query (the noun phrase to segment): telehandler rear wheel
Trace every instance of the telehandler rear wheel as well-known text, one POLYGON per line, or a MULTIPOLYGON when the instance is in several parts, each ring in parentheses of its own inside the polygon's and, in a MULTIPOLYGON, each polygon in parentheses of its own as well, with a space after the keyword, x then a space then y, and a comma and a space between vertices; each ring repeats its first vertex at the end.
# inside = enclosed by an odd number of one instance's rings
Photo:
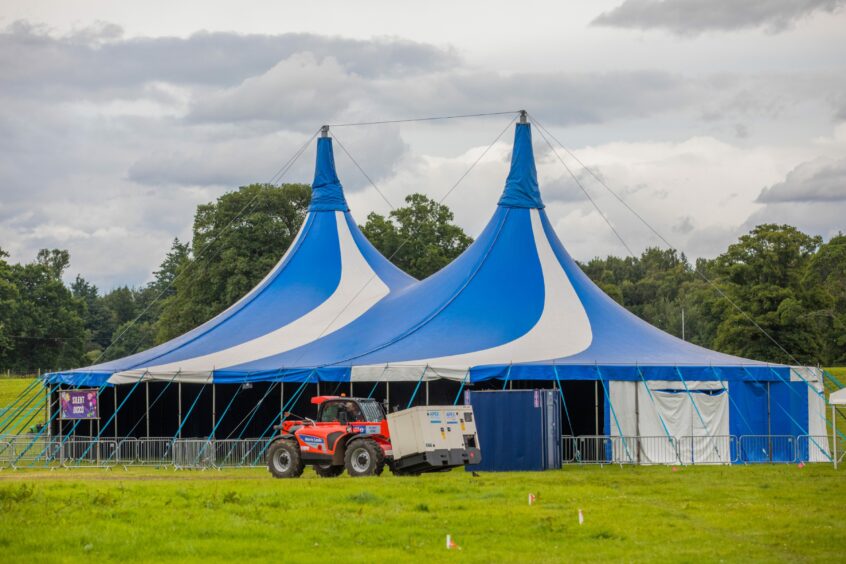
POLYGON ((268 468, 272 475, 277 478, 291 478, 298 477, 303 473, 304 467, 299 448, 295 441, 282 439, 275 441, 271 446, 268 452, 268 468))

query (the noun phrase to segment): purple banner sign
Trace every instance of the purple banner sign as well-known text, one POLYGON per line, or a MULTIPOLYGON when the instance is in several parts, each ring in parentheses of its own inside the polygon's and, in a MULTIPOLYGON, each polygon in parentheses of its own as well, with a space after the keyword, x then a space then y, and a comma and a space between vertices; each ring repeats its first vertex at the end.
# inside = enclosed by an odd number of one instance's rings
POLYGON ((69 390, 60 392, 61 419, 98 419, 98 394, 97 390, 87 389, 89 390, 69 390))

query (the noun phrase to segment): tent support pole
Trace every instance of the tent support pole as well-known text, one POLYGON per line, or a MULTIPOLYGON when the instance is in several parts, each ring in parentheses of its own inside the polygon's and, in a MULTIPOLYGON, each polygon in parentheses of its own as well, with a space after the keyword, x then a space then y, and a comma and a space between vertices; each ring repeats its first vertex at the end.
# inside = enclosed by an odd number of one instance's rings
POLYGON ((412 395, 409 401, 406 409, 410 409, 412 406, 420 387, 421 383, 422 383, 428 369, 428 365, 426 365, 415 387, 412 395))
POLYGON ((176 438, 182 438, 178 436, 181 432, 182 424, 182 384, 181 380, 178 384, 178 429, 177 433, 176 438))
POLYGON ((145 410, 146 435, 148 440, 150 436, 150 411, 149 388, 149 382, 145 382, 145 393, 146 397, 145 402, 146 407, 145 410))
POLYGON ((836 429, 836 409, 834 405, 832 405, 832 448, 834 463, 834 468, 836 471, 838 464, 837 440, 836 429))
POLYGON ((114 411, 114 438, 117 442, 118 436, 118 410, 117 391, 117 386, 113 386, 114 411))
POLYGON ((352 380, 350 380, 350 397, 355 397, 354 392, 354 384, 352 380))
POLYGON ((284 409, 285 405, 284 403, 285 399, 284 394, 284 382, 280 382, 280 424, 284 417, 284 409))
POLYGON ((45 388, 45 393, 47 397, 46 414, 45 423, 47 426, 47 434, 48 440, 51 436, 52 432, 50 421, 51 421, 52 399, 52 395, 50 392, 50 387, 45 382, 44 386, 45 388))
POLYGON ((771 435, 772 437, 771 420, 771 383, 767 380, 767 424, 768 428, 767 432, 768 438, 768 447, 767 447, 769 462, 772 462, 772 442, 771 435))
MULTIPOLYGON (((60 417, 59 418, 59 466, 65 466, 65 450, 64 445, 65 443, 62 439, 62 424, 66 421, 60 417)), ((60 398, 58 407, 60 415, 61 413, 62 406, 61 404, 62 400, 60 398)))
POLYGON ((214 439, 214 431, 216 428, 216 418, 217 420, 216 413, 216 384, 212 383, 212 427, 211 438, 214 439))
MULTIPOLYGON (((45 393, 45 424, 50 420, 51 400, 52 400, 51 396, 49 392, 49 386, 47 386, 45 381, 44 389, 45 393)), ((48 440, 51 434, 51 431, 48 425, 47 433, 48 440)))
POLYGON ((429 403, 429 381, 425 381, 425 403, 428 407, 429 403))
POLYGON ((637 464, 641 464, 641 442, 640 438, 639 417, 639 383, 635 381, 634 383, 635 391, 635 432, 637 442, 636 449, 636 458, 637 464))
POLYGON ((599 396, 598 394, 599 384, 598 380, 595 380, 595 436, 599 436, 599 414, 598 410, 599 404, 599 396))
POLYGON ((388 412, 390 412, 390 382, 386 380, 386 399, 388 406, 388 412))

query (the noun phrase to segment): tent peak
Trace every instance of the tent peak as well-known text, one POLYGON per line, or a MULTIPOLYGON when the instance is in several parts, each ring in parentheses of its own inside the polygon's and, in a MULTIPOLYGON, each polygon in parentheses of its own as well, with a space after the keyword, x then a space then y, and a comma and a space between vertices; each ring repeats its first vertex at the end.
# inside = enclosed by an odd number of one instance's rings
POLYGON ((349 211, 344 195, 342 186, 336 173, 332 140, 328 135, 328 126, 322 126, 321 135, 317 141, 317 153, 314 180, 312 184, 312 197, 308 211, 349 211))
POLYGON ((520 113, 520 122, 516 125, 510 170, 503 193, 498 203, 499 206, 522 208, 544 208, 540 194, 532 145, 531 130, 531 125, 523 120, 526 118, 526 113, 523 109, 520 113))

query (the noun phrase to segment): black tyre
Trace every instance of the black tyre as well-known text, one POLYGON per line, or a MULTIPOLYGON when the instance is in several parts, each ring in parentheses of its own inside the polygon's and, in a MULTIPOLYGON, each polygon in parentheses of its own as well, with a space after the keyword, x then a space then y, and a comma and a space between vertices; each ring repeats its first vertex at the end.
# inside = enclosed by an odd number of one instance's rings
POLYGON ((291 478, 298 477, 303 473, 304 467, 301 457, 299 448, 295 441, 291 440, 276 440, 269 449, 267 457, 269 470, 272 475, 277 478, 291 478))
POLYGON ((384 468, 385 462, 384 453, 379 445, 371 439, 362 438, 351 441, 347 446, 345 457, 345 467, 349 475, 353 477, 368 476, 377 476, 381 474, 384 468))
POLYGON ((317 475, 321 477, 327 478, 336 477, 342 474, 344 470, 344 465, 337 465, 325 464, 323 465, 314 465, 314 470, 317 475))

